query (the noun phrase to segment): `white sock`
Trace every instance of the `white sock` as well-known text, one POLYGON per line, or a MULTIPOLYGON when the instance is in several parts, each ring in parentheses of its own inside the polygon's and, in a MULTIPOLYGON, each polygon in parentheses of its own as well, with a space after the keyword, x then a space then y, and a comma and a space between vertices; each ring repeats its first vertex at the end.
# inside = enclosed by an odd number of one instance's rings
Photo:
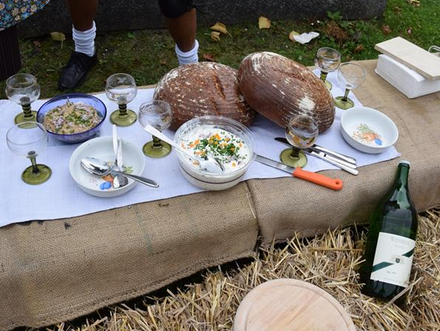
POLYGON ((176 43, 175 47, 175 51, 178 59, 179 65, 189 64, 198 62, 198 52, 199 44, 197 40, 195 40, 195 43, 193 49, 187 52, 182 52, 178 47, 176 43))
POLYGON ((74 41, 75 45, 75 51, 78 52, 83 53, 91 57, 95 54, 95 45, 94 41, 96 36, 96 26, 94 21, 91 29, 84 31, 79 31, 72 27, 72 37, 74 41))

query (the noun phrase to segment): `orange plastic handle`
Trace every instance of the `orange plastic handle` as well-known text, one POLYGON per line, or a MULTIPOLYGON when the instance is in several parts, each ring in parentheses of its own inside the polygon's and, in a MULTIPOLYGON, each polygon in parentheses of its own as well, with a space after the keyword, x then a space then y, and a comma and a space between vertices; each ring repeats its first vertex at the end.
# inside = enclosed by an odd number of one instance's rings
POLYGON ((334 179, 320 174, 304 170, 303 169, 298 167, 293 171, 292 175, 295 177, 303 179, 314 183, 334 190, 338 190, 342 189, 343 185, 343 184, 342 180, 338 179, 334 179))

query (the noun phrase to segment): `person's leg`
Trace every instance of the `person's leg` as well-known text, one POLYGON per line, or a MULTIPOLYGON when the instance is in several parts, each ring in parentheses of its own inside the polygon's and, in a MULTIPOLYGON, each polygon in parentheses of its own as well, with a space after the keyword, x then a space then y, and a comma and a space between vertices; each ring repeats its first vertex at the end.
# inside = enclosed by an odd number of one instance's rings
POLYGON ((98 0, 65 0, 72 20, 72 35, 75 45, 75 50, 72 54, 67 64, 61 73, 58 85, 59 90, 73 89, 80 86, 84 81, 88 72, 97 62, 97 58, 95 48, 96 27, 94 21, 98 4, 98 0))
POLYGON ((180 64, 186 64, 198 62, 198 43, 196 39, 197 21, 196 9, 194 8, 192 0, 159 0, 159 5, 162 13, 165 17, 167 27, 176 44, 175 50, 180 64))

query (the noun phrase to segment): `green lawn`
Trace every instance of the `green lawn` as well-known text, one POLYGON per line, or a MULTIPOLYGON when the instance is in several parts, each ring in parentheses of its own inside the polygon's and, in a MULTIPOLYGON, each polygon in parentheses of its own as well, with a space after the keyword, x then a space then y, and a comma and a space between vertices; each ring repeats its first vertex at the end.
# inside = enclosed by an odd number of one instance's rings
MULTIPOLYGON (((397 36, 401 36, 426 49, 433 44, 440 45, 440 0, 420 0, 420 6, 416 6, 405 0, 389 0, 383 17, 365 21, 344 21, 339 13, 329 13, 329 17, 322 21, 312 20, 298 22, 290 21, 274 21, 270 29, 258 29, 258 22, 250 22, 227 27, 231 35, 222 35, 220 42, 211 42, 209 26, 199 26, 197 37, 200 43, 199 56, 202 61, 205 54, 213 58, 218 62, 238 68, 242 59, 250 53, 257 51, 272 51, 288 57, 305 65, 313 65, 314 55, 319 47, 328 46, 338 49, 341 53, 344 61, 377 58, 377 52, 373 49, 376 43, 397 36), (288 38, 288 33, 293 30, 300 32, 318 31, 321 35, 306 45, 291 42, 288 38)), ((99 64, 91 71, 85 84, 76 91, 91 92, 104 90, 106 77, 117 72, 126 72, 134 76, 138 85, 154 84, 167 72, 178 65, 174 52, 174 43, 167 31, 146 30, 99 34, 96 41, 99 59, 99 64)), ((36 76, 41 85, 41 99, 60 94, 56 87, 60 69, 66 64, 74 45, 69 35, 61 48, 61 42, 54 41, 49 36, 40 38, 20 40, 23 66, 21 71, 31 73, 36 76)), ((5 98, 4 89, 4 82, 0 82, 0 98, 5 98)))

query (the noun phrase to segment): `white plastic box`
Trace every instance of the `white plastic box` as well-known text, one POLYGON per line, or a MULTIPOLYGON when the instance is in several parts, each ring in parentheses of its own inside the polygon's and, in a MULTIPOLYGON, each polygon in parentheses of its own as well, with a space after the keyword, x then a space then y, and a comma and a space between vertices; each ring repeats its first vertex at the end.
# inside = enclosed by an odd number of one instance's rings
POLYGON ((426 78, 399 62, 384 54, 380 54, 377 61, 376 73, 383 78, 410 99, 440 91, 440 80, 430 80, 426 78))

